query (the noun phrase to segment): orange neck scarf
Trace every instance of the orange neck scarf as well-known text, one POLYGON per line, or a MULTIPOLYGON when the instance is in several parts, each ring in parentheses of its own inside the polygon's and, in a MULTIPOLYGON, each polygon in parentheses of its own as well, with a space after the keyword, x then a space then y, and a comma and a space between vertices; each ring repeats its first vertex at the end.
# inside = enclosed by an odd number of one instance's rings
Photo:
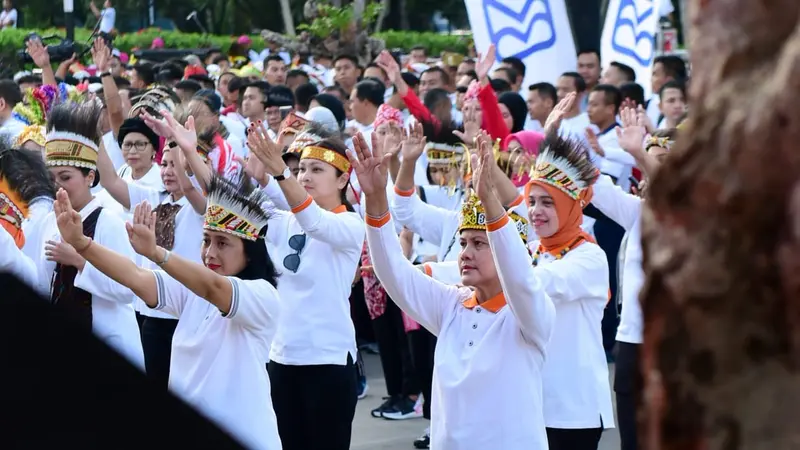
POLYGON ((539 181, 532 181, 525 187, 525 198, 528 202, 531 186, 534 184, 541 187, 553 198, 559 223, 559 228, 556 233, 548 237, 540 237, 540 243, 545 251, 549 253, 557 253, 577 240, 581 235, 587 242, 595 242, 591 235, 583 231, 581 227, 583 219, 583 207, 589 203, 593 195, 593 191, 591 186, 583 191, 579 200, 575 200, 557 188, 539 181))
POLYGON ((25 243, 25 237, 23 232, 21 228, 18 228, 9 222, 5 220, 0 219, 0 224, 12 237, 17 247, 21 250, 25 243))

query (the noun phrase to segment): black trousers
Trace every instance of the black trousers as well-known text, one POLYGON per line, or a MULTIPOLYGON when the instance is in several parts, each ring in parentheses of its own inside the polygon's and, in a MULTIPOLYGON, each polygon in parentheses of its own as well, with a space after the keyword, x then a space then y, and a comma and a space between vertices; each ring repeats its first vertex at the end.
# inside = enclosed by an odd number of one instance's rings
POLYGON ((283 365, 272 361, 268 364, 273 405, 276 414, 278 429, 284 450, 348 450, 350 446, 352 426, 357 400, 357 390, 354 361, 349 355, 345 366, 331 365, 315 365, 297 366, 283 365))
POLYGON ((434 335, 424 328, 408 332, 408 337, 415 370, 420 381, 423 397, 424 395, 423 414, 424 418, 430 420, 431 416, 432 388, 435 346, 437 341, 434 335))
POLYGON ((363 280, 359 280, 352 288, 350 297, 351 315, 355 330, 357 343, 360 345, 367 343, 374 343, 376 340, 364 296, 364 287, 363 280))
POLYGON ((636 410, 636 397, 642 385, 642 378, 639 366, 641 345, 617 341, 617 348, 614 387, 616 396, 617 420, 621 443, 621 450, 634 450, 638 449, 636 410))
POLYGON ((178 323, 178 319, 170 319, 142 316, 143 320, 141 326, 141 337, 146 373, 148 377, 166 390, 168 385, 170 366, 172 339, 178 323))
POLYGON ((566 429, 546 428, 549 450, 597 450, 603 430, 603 428, 585 429, 566 429))
POLYGON ((418 377, 413 365, 407 336, 403 326, 402 312, 391 299, 387 298, 386 307, 384 314, 374 319, 372 323, 380 353, 380 358, 387 389, 388 396, 417 395, 420 391, 418 377))

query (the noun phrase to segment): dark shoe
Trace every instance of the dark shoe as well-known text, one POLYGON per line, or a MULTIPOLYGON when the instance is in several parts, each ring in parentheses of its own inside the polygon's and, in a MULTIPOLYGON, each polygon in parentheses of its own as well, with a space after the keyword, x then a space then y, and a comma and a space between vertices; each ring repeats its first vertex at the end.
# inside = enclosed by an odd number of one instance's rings
POLYGON ((378 418, 382 417, 384 412, 393 410, 395 404, 398 400, 398 396, 391 396, 389 397, 384 397, 384 403, 379 406, 371 411, 372 417, 378 418))
POLYGON ((416 400, 412 400, 409 396, 405 396, 396 402, 391 410, 383 412, 382 417, 389 420, 402 420, 420 418, 423 416, 422 407, 421 396, 416 400))
POLYGON ((417 449, 429 449, 430 443, 430 428, 427 428, 424 433, 413 442, 414 447, 417 449))

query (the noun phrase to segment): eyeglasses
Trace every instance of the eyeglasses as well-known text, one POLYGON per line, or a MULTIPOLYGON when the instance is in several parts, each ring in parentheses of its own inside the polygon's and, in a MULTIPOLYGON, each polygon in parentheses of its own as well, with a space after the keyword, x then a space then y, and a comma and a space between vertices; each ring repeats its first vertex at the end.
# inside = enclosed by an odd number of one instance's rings
POLYGON ((291 236, 288 243, 291 249, 295 252, 286 256, 283 261, 283 264, 286 269, 296 274, 301 260, 300 255, 306 244, 306 234, 296 234, 298 235, 291 236))
POLYGON ((141 152, 145 151, 150 143, 145 141, 138 141, 136 142, 124 142, 121 147, 123 151, 131 152, 132 151, 137 152, 141 152))

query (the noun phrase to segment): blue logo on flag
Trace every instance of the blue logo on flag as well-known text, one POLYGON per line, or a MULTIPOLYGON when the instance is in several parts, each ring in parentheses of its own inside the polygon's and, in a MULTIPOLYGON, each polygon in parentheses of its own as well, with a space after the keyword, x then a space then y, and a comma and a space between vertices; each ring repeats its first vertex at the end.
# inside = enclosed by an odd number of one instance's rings
POLYGON ((614 25, 614 30, 611 43, 613 49, 621 54, 631 57, 645 67, 649 66, 653 58, 655 38, 654 33, 646 30, 639 31, 639 27, 653 14, 653 0, 620 0, 620 3, 614 25), (640 13, 637 3, 645 6, 640 13), (638 46, 645 41, 648 43, 642 49, 638 46))
MULTIPOLYGON (((491 42, 497 46, 498 58, 513 56, 524 59, 534 53, 553 47, 556 41, 555 27, 550 7, 549 0, 483 0, 483 9, 491 42), (519 41, 519 50, 509 55, 501 54, 501 47, 500 43, 504 38, 519 41)), ((509 45, 503 45, 504 49, 509 45)))

